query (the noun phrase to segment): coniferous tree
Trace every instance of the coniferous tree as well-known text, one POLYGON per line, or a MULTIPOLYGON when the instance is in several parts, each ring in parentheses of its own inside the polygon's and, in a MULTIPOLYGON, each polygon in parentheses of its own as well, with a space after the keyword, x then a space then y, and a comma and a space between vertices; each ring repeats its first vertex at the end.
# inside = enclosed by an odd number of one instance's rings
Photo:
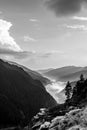
POLYGON ((86 88, 87 84, 86 86, 86 81, 82 73, 80 76, 80 78, 76 83, 73 89, 72 96, 73 101, 74 103, 78 103, 81 99, 81 98, 85 97, 85 92, 86 88))
POLYGON ((65 89, 66 101, 70 100, 72 93, 72 87, 69 81, 68 81, 66 85, 65 89))
POLYGON ((83 74, 81 74, 80 77, 80 81, 84 81, 85 80, 83 74))
POLYGON ((80 75, 80 80, 77 81, 75 87, 73 89, 73 95, 77 95, 80 94, 81 89, 82 91, 84 81, 85 81, 83 74, 80 75))

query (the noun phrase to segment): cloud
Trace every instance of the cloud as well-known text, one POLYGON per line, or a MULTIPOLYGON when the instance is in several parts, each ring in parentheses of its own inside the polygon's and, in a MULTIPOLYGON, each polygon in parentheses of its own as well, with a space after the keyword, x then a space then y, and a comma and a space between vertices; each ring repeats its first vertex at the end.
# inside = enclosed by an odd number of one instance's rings
POLYGON ((83 25, 63 25, 66 27, 70 29, 79 30, 83 31, 87 31, 87 26, 83 25))
POLYGON ((19 51, 17 52, 21 51, 22 51, 22 50, 19 45, 15 42, 14 38, 10 35, 10 31, 9 33, 11 26, 12 28, 12 23, 10 22, 8 22, 2 19, 0 19, 0 44, 3 46, 15 51, 19 51))
POLYGON ((44 52, 38 55, 42 58, 48 58, 56 54, 62 55, 65 54, 63 51, 57 50, 51 50, 53 51, 45 52, 44 52))
POLYGON ((24 41, 27 42, 31 42, 29 41, 33 42, 36 42, 37 40, 27 35, 28 36, 24 36, 24 41))
POLYGON ((71 19, 82 21, 87 21, 87 17, 81 17, 75 16, 71 19))
POLYGON ((39 22, 39 20, 37 19, 33 18, 28 21, 32 22, 39 22))
POLYGON ((48 58, 53 55, 49 52, 39 55, 39 57, 44 58, 48 58))
POLYGON ((85 8, 84 4, 85 6, 87 2, 87 0, 44 0, 47 2, 45 2, 48 8, 49 8, 55 12, 57 16, 58 15, 59 16, 72 15, 81 11, 83 6, 85 8))
POLYGON ((11 56, 17 59, 23 59, 27 57, 28 57, 29 53, 25 51, 20 51, 22 52, 15 51, 8 49, 0 48, 0 55, 7 56, 11 56))
POLYGON ((30 52, 26 51, 23 51, 19 52, 8 49, 0 48, 0 56, 8 56, 12 57, 16 59, 21 59, 30 58, 34 56, 35 55, 35 51, 28 51, 30 52))
POLYGON ((64 54, 64 52, 60 50, 53 50, 49 53, 54 54, 64 54))
POLYGON ((10 60, 11 58, 14 59, 22 60, 26 59, 30 60, 31 59, 35 60, 36 59, 37 60, 41 58, 41 59, 45 58, 44 59, 50 58, 50 57, 55 55, 56 54, 61 55, 66 54, 64 52, 56 50, 54 50, 46 52, 38 52, 33 50, 29 51, 23 51, 19 52, 8 49, 2 48, 0 48, 0 57, 4 57, 6 59, 9 57, 10 60))

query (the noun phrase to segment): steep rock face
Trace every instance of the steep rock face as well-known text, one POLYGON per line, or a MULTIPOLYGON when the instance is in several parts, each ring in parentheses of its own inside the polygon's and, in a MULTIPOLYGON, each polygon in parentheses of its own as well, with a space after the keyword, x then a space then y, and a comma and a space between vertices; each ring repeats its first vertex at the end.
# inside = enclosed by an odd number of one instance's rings
POLYGON ((23 124, 23 120, 26 123, 38 112, 40 108, 44 107, 48 107, 55 106, 56 104, 55 100, 47 93, 44 87, 40 81, 32 78, 29 74, 30 73, 25 72, 22 68, 15 65, 12 65, 8 63, 1 60, 0 61, 0 122, 0 126, 11 124, 17 124, 22 122, 23 124))

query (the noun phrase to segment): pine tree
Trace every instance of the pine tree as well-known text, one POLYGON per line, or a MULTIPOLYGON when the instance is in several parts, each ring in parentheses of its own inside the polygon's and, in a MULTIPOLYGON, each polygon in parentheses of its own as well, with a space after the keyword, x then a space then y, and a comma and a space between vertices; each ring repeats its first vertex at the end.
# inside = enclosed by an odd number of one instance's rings
POLYGON ((80 76, 80 79, 78 80, 73 88, 72 96, 72 100, 75 106, 77 104, 87 96, 87 92, 86 94, 87 90, 87 86, 86 88, 87 84, 87 82, 84 77, 82 73, 80 76))
POLYGON ((80 81, 84 81, 84 77, 82 73, 80 76, 80 81))
POLYGON ((65 89, 66 101, 70 100, 72 93, 72 88, 70 82, 68 81, 66 85, 65 89))

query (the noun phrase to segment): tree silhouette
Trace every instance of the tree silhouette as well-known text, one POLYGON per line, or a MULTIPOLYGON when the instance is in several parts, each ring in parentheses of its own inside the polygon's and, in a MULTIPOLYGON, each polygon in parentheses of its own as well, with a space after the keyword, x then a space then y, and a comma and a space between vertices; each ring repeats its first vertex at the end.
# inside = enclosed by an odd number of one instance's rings
POLYGON ((87 89, 86 85, 87 87, 87 82, 84 77, 82 73, 80 76, 80 79, 78 80, 73 88, 72 96, 72 100, 74 104, 76 104, 86 97, 87 93, 86 95, 87 89))
POLYGON ((85 80, 83 74, 81 74, 80 77, 80 81, 84 81, 85 80))
POLYGON ((72 87, 69 81, 68 81, 66 85, 65 89, 66 101, 69 101, 71 97, 72 93, 72 87))

